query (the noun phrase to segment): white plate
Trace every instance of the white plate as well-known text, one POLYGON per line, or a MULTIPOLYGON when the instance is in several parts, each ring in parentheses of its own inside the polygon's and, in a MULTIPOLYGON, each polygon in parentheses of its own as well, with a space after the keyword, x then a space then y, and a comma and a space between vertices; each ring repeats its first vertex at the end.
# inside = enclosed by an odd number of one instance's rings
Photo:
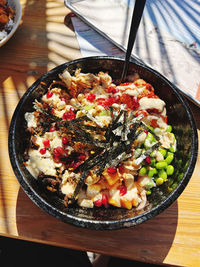
POLYGON ((13 35, 17 29, 19 25, 21 18, 22 14, 22 10, 19 0, 8 0, 8 5, 12 7, 15 12, 14 20, 14 24, 11 31, 7 36, 8 37, 6 37, 0 41, 0 47, 4 45, 13 35))

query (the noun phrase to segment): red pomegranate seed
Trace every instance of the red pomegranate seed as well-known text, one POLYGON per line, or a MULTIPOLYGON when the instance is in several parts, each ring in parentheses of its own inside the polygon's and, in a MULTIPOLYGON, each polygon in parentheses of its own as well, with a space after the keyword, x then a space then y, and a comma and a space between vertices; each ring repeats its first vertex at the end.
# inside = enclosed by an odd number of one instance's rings
POLYGON ((93 93, 89 94, 87 97, 87 99, 89 102, 93 102, 96 98, 95 94, 91 94, 93 93))
POLYGON ((46 147, 44 148, 49 148, 50 146, 50 140, 46 139, 47 140, 43 140, 43 145, 46 147))
POLYGON ((106 208, 108 205, 108 198, 106 194, 103 194, 102 197, 102 203, 106 208))
POLYGON ((107 170, 108 173, 111 174, 116 174, 117 172, 117 171, 116 167, 109 167, 107 170))
POLYGON ((70 120, 75 119, 76 115, 74 112, 74 111, 71 107, 69 111, 64 113, 63 115, 63 119, 72 119, 70 120))
POLYGON ((145 159, 145 160, 149 165, 151 163, 151 159, 150 156, 147 156, 145 159))
POLYGON ((112 86, 111 86, 107 88, 107 92, 110 93, 114 94, 120 91, 119 90, 119 89, 112 86))
POLYGON ((122 196, 126 194, 127 193, 127 189, 125 185, 121 185, 119 189, 120 191, 120 195, 122 196))
POLYGON ((49 132, 53 132, 56 131, 56 127, 54 126, 52 126, 49 128, 49 132))
POLYGON ((73 165, 73 169, 75 169, 81 165, 81 162, 77 161, 79 162, 74 163, 73 165))
POLYGON ((43 155, 46 153, 46 148, 43 148, 38 151, 43 155))
POLYGON ((102 204, 102 199, 99 199, 95 201, 94 204, 95 206, 100 207, 102 204))
POLYGON ((52 151, 56 152, 53 154, 58 155, 64 155, 65 154, 65 150, 60 146, 57 147, 53 149, 55 150, 52 151))
POLYGON ((62 144, 64 145, 68 144, 68 140, 66 136, 63 136, 62 139, 62 144))
POLYGON ((54 155, 53 158, 54 162, 56 163, 60 163, 60 158, 59 157, 54 155))
POLYGON ((47 100, 48 99, 52 97, 53 96, 53 92, 49 91, 48 91, 46 95, 47 100))
POLYGON ((120 174, 123 174, 124 172, 124 166, 123 165, 119 165, 118 167, 120 174))
POLYGON ((59 157, 60 155, 59 150, 58 152, 57 148, 54 148, 53 151, 54 156, 59 157))
POLYGON ((61 97, 60 100, 66 102, 66 99, 63 97, 61 97))
POLYGON ((81 161, 85 160, 86 156, 85 154, 81 154, 79 157, 79 160, 83 160, 81 161))
POLYGON ((138 109, 140 105, 138 101, 139 100, 137 100, 133 98, 132 101, 132 109, 134 110, 138 109))

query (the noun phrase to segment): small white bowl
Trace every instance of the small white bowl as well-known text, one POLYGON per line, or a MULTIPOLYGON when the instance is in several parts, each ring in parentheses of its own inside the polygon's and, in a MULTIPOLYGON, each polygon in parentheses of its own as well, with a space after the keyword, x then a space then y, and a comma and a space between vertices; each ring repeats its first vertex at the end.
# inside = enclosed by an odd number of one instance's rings
POLYGON ((21 5, 19 1, 20 0, 8 0, 8 5, 12 7, 12 8, 15 12, 14 20, 14 24, 11 31, 10 32, 7 36, 0 41, 0 47, 4 45, 13 35, 17 29, 19 25, 21 18, 22 14, 22 10, 21 5))

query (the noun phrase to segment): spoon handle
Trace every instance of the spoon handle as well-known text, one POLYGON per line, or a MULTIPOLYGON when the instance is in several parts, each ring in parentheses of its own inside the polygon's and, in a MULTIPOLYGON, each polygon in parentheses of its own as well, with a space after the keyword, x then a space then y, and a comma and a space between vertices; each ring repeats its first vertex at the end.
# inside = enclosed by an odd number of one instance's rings
POLYGON ((141 19, 143 12, 145 6, 146 0, 136 0, 133 12, 131 24, 129 35, 128 44, 126 53, 125 62, 121 78, 121 80, 122 82, 125 78, 127 73, 129 62, 131 55, 132 50, 135 40, 138 29, 141 19))

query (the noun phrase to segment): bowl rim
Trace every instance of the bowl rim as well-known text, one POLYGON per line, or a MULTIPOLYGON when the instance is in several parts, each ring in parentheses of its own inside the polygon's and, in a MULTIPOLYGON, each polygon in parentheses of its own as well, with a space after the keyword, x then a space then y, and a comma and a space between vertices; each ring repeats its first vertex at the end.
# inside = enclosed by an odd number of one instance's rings
POLYGON ((13 36, 17 29, 20 23, 22 16, 22 8, 19 0, 15 0, 15 2, 18 8, 19 13, 18 14, 17 20, 15 21, 13 26, 11 30, 7 36, 0 41, 0 47, 2 46, 13 36))
POLYGON ((77 217, 66 213, 53 206, 40 196, 28 183, 21 173, 19 163, 15 159, 15 140, 14 138, 15 134, 16 120, 19 112, 22 108, 28 94, 35 90, 42 80, 56 73, 61 68, 65 66, 66 68, 71 65, 79 63, 86 60, 112 60, 125 61, 122 58, 106 56, 94 56, 90 57, 85 57, 73 60, 62 64, 49 71, 36 80, 27 90, 20 100, 13 114, 9 130, 8 144, 10 161, 14 172, 23 190, 36 205, 49 214, 59 219, 64 222, 72 224, 76 226, 98 230, 113 230, 137 225, 161 213, 175 201, 184 190, 190 179, 194 170, 196 163, 198 151, 198 138, 196 125, 190 108, 187 102, 180 93, 177 87, 173 84, 160 73, 150 67, 132 60, 130 62, 146 69, 151 72, 169 85, 181 103, 183 105, 188 117, 192 131, 192 144, 191 148, 192 152, 188 166, 183 178, 176 188, 170 194, 165 200, 148 211, 130 218, 116 220, 96 220, 77 217))

